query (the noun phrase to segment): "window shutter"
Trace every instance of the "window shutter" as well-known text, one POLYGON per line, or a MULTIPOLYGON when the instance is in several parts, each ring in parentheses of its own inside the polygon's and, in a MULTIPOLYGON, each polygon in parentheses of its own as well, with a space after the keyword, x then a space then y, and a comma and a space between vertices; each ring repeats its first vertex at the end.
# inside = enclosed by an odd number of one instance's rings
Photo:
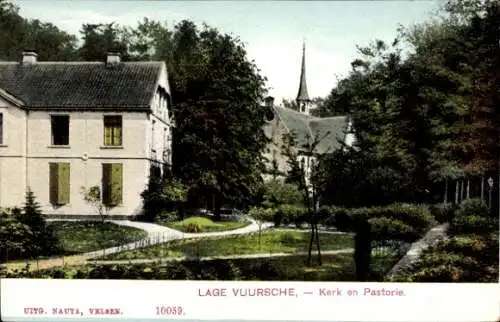
POLYGON ((113 145, 121 146, 122 144, 122 129, 120 125, 118 124, 116 124, 113 133, 114 137, 113 138, 113 145))
POLYGON ((68 204, 70 200, 70 164, 68 163, 59 163, 58 180, 58 198, 57 203, 60 205, 68 204))
POLYGON ((49 163, 49 193, 50 193, 49 197, 50 203, 54 205, 57 204, 58 198, 58 185, 59 181, 58 176, 59 176, 58 167, 58 163, 49 163))
POLYGON ((109 125, 105 123, 104 126, 104 145, 107 146, 112 145, 112 136, 113 128, 109 126, 109 125))
POLYGON ((118 205, 122 203, 122 199, 123 193, 122 194, 123 186, 123 177, 122 164, 113 164, 112 166, 111 177, 111 185, 112 183, 111 192, 111 201, 112 205, 118 205))
POLYGON ((110 195, 110 191, 111 171, 111 164, 102 164, 102 200, 103 204, 108 205, 110 205, 111 201, 110 195))

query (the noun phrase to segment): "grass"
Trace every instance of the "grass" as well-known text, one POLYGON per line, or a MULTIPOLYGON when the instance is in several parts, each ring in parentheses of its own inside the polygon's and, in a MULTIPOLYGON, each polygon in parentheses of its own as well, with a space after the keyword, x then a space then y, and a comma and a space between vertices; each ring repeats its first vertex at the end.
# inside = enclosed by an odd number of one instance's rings
MULTIPOLYGON (((109 255, 99 259, 116 260, 142 259, 153 258, 194 256, 199 257, 221 256, 266 253, 293 253, 307 251, 309 240, 309 232, 285 231, 274 231, 272 232, 263 232, 259 242, 259 233, 225 237, 179 240, 142 248, 109 255)), ((345 234, 332 234, 324 233, 320 235, 320 243, 322 250, 338 250, 354 247, 352 236, 345 234)))
POLYGON ((136 241, 143 238, 147 237, 147 232, 135 228, 123 226, 108 222, 104 223, 97 221, 55 221, 48 224, 54 230, 55 234, 59 241, 65 254, 73 254, 87 252, 116 246, 136 241))
MULTIPOLYGON (((352 254, 322 255, 322 266, 315 265, 316 256, 313 257, 313 265, 309 266, 306 262, 307 257, 303 255, 270 258, 225 260, 187 261, 168 263, 110 265, 88 265, 63 268, 56 268, 26 273, 15 273, 11 276, 5 275, 1 277, 49 278, 106 279, 166 280, 254 280, 267 281, 271 280, 288 281, 356 281, 354 259, 352 254)), ((379 276, 374 276, 373 281, 382 281, 379 276)), ((373 264, 375 270, 378 266, 376 259, 373 264)))
POLYGON ((215 222, 207 218, 201 217, 191 217, 181 221, 177 221, 168 223, 164 225, 170 228, 175 229, 182 232, 213 232, 233 230, 247 226, 249 223, 245 221, 227 221, 215 222), (190 229, 194 224, 199 230, 197 231, 191 231, 190 229))

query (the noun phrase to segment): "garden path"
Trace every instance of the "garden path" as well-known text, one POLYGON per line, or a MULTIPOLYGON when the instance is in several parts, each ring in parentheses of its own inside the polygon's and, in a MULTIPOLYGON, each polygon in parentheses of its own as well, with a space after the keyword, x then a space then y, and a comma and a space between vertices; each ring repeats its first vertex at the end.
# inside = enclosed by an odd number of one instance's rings
POLYGON ((428 231, 421 239, 412 244, 409 250, 406 254, 391 270, 388 275, 388 277, 393 277, 405 272, 415 260, 417 260, 422 251, 433 245, 437 242, 447 237, 446 233, 448 228, 448 224, 446 223, 437 226, 428 231))
MULTIPOLYGON (((110 222, 120 225, 141 229, 149 233, 146 237, 137 241, 123 245, 76 255, 36 260, 18 261, 5 264, 9 270, 22 269, 28 264, 32 270, 43 269, 67 265, 70 266, 86 264, 88 260, 105 255, 121 252, 127 250, 131 250, 175 240, 191 238, 199 238, 221 236, 227 236, 241 234, 245 234, 259 231, 259 226, 256 221, 250 218, 245 218, 250 221, 250 225, 237 229, 217 232, 197 233, 184 233, 158 224, 125 220, 110 220, 110 222)), ((267 229, 274 225, 271 223, 262 223, 262 230, 267 229)), ((82 219, 63 220, 65 219, 49 219, 46 221, 77 221, 82 219)))

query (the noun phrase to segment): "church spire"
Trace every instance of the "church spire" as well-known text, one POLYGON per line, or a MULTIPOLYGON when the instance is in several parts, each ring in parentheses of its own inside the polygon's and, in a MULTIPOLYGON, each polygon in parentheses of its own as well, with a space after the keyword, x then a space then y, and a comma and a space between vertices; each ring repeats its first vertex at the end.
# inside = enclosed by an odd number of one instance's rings
POLYGON ((299 89, 296 100, 297 104, 299 107, 300 112, 308 114, 309 113, 309 109, 308 107, 310 100, 308 93, 306 81, 305 57, 305 41, 303 44, 302 56, 301 73, 300 78, 299 89))

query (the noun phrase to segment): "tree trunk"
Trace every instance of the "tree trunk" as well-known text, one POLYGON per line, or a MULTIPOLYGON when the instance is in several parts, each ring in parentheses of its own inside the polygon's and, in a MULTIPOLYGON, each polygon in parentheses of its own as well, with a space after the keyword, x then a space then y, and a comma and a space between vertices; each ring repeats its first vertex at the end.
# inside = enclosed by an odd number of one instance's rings
POLYGON ((455 204, 458 204, 459 202, 459 182, 457 179, 455 187, 455 204))
POLYGON ((216 221, 220 221, 221 220, 221 216, 222 198, 222 192, 218 191, 215 191, 214 200, 214 218, 216 221))
POLYGON ((446 178, 445 181, 445 188, 444 199, 444 203, 446 206, 448 199, 448 178, 446 178))
POLYGON ((460 180, 460 202, 463 201, 464 197, 464 184, 463 180, 460 180))
POLYGON ((469 199, 470 197, 470 180, 468 177, 467 181, 466 192, 466 199, 469 199))
POLYGON ((316 242, 318 254, 318 265, 321 266, 322 264, 322 258, 320 244, 319 236, 318 221, 317 212, 318 214, 317 199, 316 201, 317 197, 316 191, 313 187, 313 219, 315 227, 316 233, 316 242))
POLYGON ((481 199, 484 200, 484 176, 482 176, 481 179, 481 199))

